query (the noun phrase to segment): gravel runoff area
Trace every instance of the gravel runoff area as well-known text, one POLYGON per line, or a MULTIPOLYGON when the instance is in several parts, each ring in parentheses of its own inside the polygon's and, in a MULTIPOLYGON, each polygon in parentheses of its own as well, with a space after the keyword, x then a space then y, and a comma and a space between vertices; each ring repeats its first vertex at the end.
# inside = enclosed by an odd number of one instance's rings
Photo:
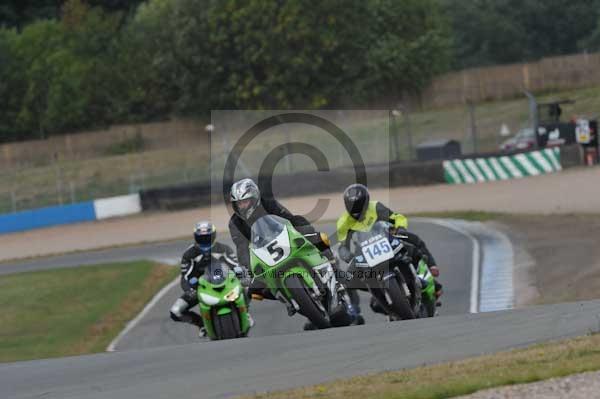
MULTIPOLYGON (((372 190, 372 196, 405 213, 469 210, 475 210, 527 214, 549 214, 600 213, 600 167, 570 169, 560 173, 522 179, 469 185, 443 185, 397 188, 389 190, 372 190)), ((147 214, 124 218, 48 228, 12 234, 0 235, 0 262, 4 260, 30 257, 153 241, 163 241, 191 235, 193 223, 199 219, 211 218, 220 229, 225 229, 229 216, 225 207, 211 209, 203 208, 174 212, 147 214)), ((343 206, 341 193, 331 193, 283 200, 284 204, 294 212, 309 212, 319 198, 331 199, 330 205, 321 220, 338 218, 343 206)))
POLYGON ((490 226, 505 232, 511 239, 515 253, 515 266, 514 270, 517 306, 536 304, 544 304, 597 299, 600 291, 600 247, 597 242, 600 235, 600 215, 562 215, 542 216, 524 215, 520 216, 506 215, 493 222, 488 222, 490 226))
POLYGON ((563 399, 580 399, 597 398, 600 392, 600 372, 590 372, 561 378, 557 378, 534 383, 508 386, 499 388, 480 391, 470 395, 458 397, 461 399, 563 399))
MULTIPOLYGON (((510 237, 516 251, 515 264, 515 283, 517 302, 517 307, 534 304, 545 304, 575 301, 597 298, 600 291, 600 248, 597 241, 600 236, 600 215, 553 215, 551 216, 508 216, 491 223, 493 227, 501 229, 510 237)), ((533 383, 501 387, 481 391, 462 398, 477 399, 542 399, 567 398, 571 399, 600 397, 600 372, 592 372, 533 383)))

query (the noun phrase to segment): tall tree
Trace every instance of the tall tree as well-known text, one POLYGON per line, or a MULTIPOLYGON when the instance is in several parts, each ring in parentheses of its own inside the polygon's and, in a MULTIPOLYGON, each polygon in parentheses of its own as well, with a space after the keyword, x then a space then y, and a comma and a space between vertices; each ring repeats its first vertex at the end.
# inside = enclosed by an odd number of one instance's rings
MULTIPOLYGON (((60 18, 62 9, 64 5, 69 0, 4 0, 0 6, 0 26, 13 27, 22 30, 27 24, 40 19, 56 19, 60 18)), ((109 12, 122 12, 126 14, 132 13, 144 0, 90 0, 86 3, 94 7, 100 7, 109 12)))
POLYGON ((593 32, 598 23, 600 9, 598 0, 474 0, 440 0, 444 10, 450 18, 455 38, 455 66, 459 68, 464 67, 527 61, 538 59, 547 56, 574 53, 580 50, 580 43, 593 32))
POLYGON ((59 14, 63 1, 59 0, 5 0, 0 6, 0 26, 11 27, 15 27, 20 30, 27 24, 37 19, 43 19, 56 18, 59 14))
POLYGON ((370 27, 370 44, 364 49, 367 53, 368 75, 364 81, 371 87, 371 96, 375 98, 382 95, 398 95, 405 91, 418 92, 437 74, 445 71, 449 65, 451 40, 448 26, 435 0, 405 0, 401 2, 390 0, 374 0, 369 2, 371 20, 370 27))
POLYGON ((19 132, 16 128, 15 123, 21 107, 22 95, 25 83, 23 71, 16 59, 16 47, 18 36, 15 31, 0 28, 0 142, 14 140, 19 138, 19 132))

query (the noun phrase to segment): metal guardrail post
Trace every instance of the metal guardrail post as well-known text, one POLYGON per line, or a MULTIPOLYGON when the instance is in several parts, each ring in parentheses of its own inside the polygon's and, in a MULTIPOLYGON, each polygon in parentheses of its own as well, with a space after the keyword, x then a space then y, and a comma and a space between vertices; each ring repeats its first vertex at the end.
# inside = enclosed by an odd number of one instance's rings
POLYGON ((393 144, 394 160, 397 161, 399 160, 399 142, 398 131, 396 121, 396 116, 400 113, 395 110, 390 110, 388 114, 389 120, 389 133, 392 138, 393 136, 393 144))
POLYGON ((530 92, 524 89, 523 92, 528 98, 529 102, 529 118, 530 126, 533 130, 536 138, 535 144, 538 149, 540 148, 538 129, 539 125, 539 121, 538 108, 537 101, 534 95, 530 92))
POLYGON ((470 134, 471 136, 473 149, 473 153, 477 153, 478 151, 478 136, 476 123, 475 112, 475 105, 470 101, 466 104, 468 104, 469 118, 470 134))
POLYGON ((408 150, 408 160, 410 161, 414 160, 415 156, 410 118, 410 115, 407 107, 401 104, 397 105, 398 110, 391 111, 394 118, 393 117, 394 128, 393 133, 395 138, 396 160, 400 160, 400 153, 399 134, 397 126, 397 119, 396 117, 402 114, 404 122, 404 126, 406 135, 408 150))
POLYGON ((17 211, 17 199, 16 194, 14 190, 11 190, 10 194, 11 196, 12 209, 13 213, 16 213, 17 211))

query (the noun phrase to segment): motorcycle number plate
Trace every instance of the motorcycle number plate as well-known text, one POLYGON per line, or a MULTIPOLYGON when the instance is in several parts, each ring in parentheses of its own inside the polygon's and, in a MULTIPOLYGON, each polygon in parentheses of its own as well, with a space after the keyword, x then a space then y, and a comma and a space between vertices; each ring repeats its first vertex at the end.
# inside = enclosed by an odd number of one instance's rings
POLYGON ((368 265, 372 267, 376 266, 388 260, 393 258, 394 254, 393 250, 389 242, 386 238, 383 238, 362 247, 362 252, 365 259, 368 265))
POLYGON ((271 267, 289 257, 291 251, 289 237, 287 228, 284 228, 278 236, 268 244, 260 248, 254 248, 252 249, 254 253, 262 262, 271 267))

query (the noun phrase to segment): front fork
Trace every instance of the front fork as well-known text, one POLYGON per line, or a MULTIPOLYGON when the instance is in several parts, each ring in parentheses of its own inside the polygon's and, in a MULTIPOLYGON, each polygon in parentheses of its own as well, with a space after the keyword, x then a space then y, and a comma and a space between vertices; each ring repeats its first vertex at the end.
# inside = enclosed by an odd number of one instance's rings
POLYGON ((345 286, 337 280, 333 266, 328 262, 314 268, 318 275, 322 286, 326 290, 325 297, 328 298, 327 304, 330 316, 334 312, 338 310, 340 306, 344 306, 344 311, 354 318, 358 315, 358 310, 353 305, 345 286))
MULTIPOLYGON (((415 314, 419 314, 420 309, 422 301, 422 288, 423 288, 421 280, 416 271, 412 263, 407 264, 411 273, 412 279, 414 282, 414 291, 409 297, 410 302, 413 306, 413 310, 415 314)), ((398 269, 396 273, 401 273, 398 269)))

